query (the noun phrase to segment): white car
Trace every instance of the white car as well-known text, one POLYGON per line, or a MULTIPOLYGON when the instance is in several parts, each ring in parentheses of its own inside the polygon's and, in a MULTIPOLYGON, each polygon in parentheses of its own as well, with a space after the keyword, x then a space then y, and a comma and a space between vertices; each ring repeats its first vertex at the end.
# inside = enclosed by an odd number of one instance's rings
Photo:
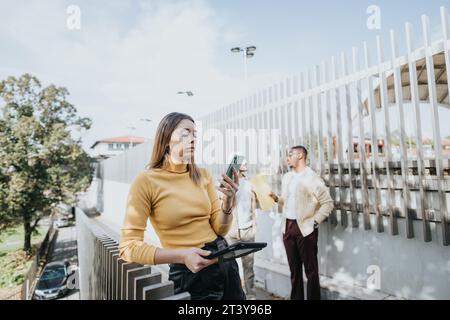
POLYGON ((58 219, 54 221, 54 226, 58 228, 66 227, 70 225, 70 223, 69 219, 65 218, 58 218, 58 219))

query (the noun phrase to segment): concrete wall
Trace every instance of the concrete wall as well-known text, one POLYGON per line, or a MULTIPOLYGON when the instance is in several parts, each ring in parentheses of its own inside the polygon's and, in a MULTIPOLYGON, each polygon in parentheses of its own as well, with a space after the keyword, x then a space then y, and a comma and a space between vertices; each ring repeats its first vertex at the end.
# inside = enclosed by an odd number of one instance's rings
MULTIPOLYGON (((343 285, 339 294, 352 296, 353 286, 369 289, 374 283, 375 277, 379 276, 380 293, 408 299, 450 299, 450 249, 442 245, 441 233, 437 230, 441 225, 431 224, 433 241, 426 243, 420 238, 406 239, 404 220, 399 220, 399 235, 391 236, 387 219, 384 220, 385 233, 379 233, 373 231, 341 226, 333 227, 327 222, 321 225, 319 231, 319 269, 324 278, 330 278, 335 283, 343 285)), ((290 288, 289 273, 284 247, 282 242, 280 218, 274 212, 266 213, 259 212, 257 216, 258 220, 258 229, 256 241, 263 241, 268 242, 268 248, 258 255, 255 272, 257 280, 261 282, 267 290, 282 296, 288 296, 290 288)), ((414 232, 419 235, 422 227, 421 221, 414 221, 414 232)), ((362 290, 367 297, 374 296, 372 290, 362 290)), ((371 226, 375 225, 374 218, 371 226)), ((360 219, 360 226, 364 225, 360 219)))
MULTIPOLYGON (((439 224, 431 224, 433 241, 427 243, 418 237, 410 239, 406 239, 406 228, 404 219, 399 220, 399 235, 391 236, 387 217, 384 221, 385 232, 381 233, 359 229, 337 227, 332 229, 329 224, 324 224, 320 231, 320 268, 325 275, 365 287, 372 269, 379 269, 381 291, 394 295, 406 298, 419 299, 450 299, 450 248, 443 246, 439 224)), ((414 234, 421 235, 422 221, 414 221, 414 234)), ((375 219, 372 219, 372 226, 375 226, 375 219)), ((360 226, 364 225, 360 218, 360 226)))
MULTIPOLYGON (((379 282, 380 290, 365 290, 367 298, 393 296, 414 299, 450 299, 450 248, 442 245, 440 224, 431 224, 433 241, 426 243, 420 238, 423 223, 419 220, 414 222, 415 239, 406 239, 404 219, 399 219, 399 235, 391 237, 387 218, 385 218, 385 232, 379 234, 374 230, 362 230, 363 224, 360 220, 360 228, 342 227, 339 222, 337 227, 333 227, 327 222, 322 224, 319 231, 319 266, 322 279, 338 284, 339 290, 356 287, 366 288, 379 282)), ((103 205, 102 218, 115 230, 119 231, 124 217, 126 199, 131 181, 137 174, 143 170, 150 157, 151 142, 139 146, 119 156, 105 160, 103 164, 103 205)), ((268 291, 285 297, 289 296, 290 288, 289 271, 284 247, 281 235, 281 216, 273 211, 269 212, 257 211, 258 227, 256 241, 264 241, 268 243, 267 248, 255 255, 255 270, 257 285, 262 286, 268 291)), ((159 242, 149 222, 146 234, 146 240, 159 246, 159 242)), ((353 292, 340 292, 351 296, 353 292)), ((375 226, 374 220, 371 226, 375 226)))
MULTIPOLYGON (((97 208, 101 208, 102 218, 113 226, 115 230, 119 233, 125 215, 126 203, 130 185, 136 175, 144 170, 150 159, 152 148, 152 140, 134 148, 122 154, 106 160, 101 163, 104 178, 102 182, 103 194, 103 203, 97 208)), ((146 240, 159 245, 159 240, 156 236, 150 223, 148 223, 148 228, 146 234, 146 240)))
POLYGON ((93 270, 95 263, 95 249, 96 239, 94 234, 89 229, 88 223, 84 218, 84 213, 78 208, 76 209, 77 225, 77 237, 79 273, 79 283, 80 299, 85 300, 92 299, 95 288, 99 285, 96 277, 93 276, 93 270))
POLYGON ((108 159, 102 162, 103 166, 104 178, 107 180, 117 181, 119 182, 130 183, 138 173, 144 170, 150 159, 153 143, 152 141, 148 141, 129 150, 121 154, 108 159))

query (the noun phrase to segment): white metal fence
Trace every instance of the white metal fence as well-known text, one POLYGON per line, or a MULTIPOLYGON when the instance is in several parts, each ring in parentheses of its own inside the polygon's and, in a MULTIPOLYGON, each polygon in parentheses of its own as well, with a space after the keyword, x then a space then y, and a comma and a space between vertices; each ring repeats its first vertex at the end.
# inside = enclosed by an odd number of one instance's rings
MULTIPOLYGON (((335 201, 335 209, 329 220, 332 225, 347 227, 350 219, 352 227, 358 227, 358 216, 363 215, 364 228, 383 232, 383 219, 389 219, 391 234, 398 234, 397 219, 405 219, 407 239, 420 236, 427 242, 431 241, 430 222, 440 225, 444 245, 450 245, 448 204, 450 197, 450 167, 449 146, 444 146, 443 134, 449 135, 449 125, 442 120, 440 115, 449 108, 449 94, 448 72, 450 48, 448 20, 448 11, 441 7, 441 23, 442 37, 438 42, 431 42, 429 17, 423 15, 421 20, 423 43, 417 45, 413 40, 413 29, 411 24, 405 23, 405 42, 407 50, 406 55, 400 55, 398 48, 399 36, 394 31, 390 32, 389 54, 385 55, 381 36, 376 38, 376 60, 371 59, 372 53, 367 43, 363 44, 362 54, 356 47, 352 49, 350 69, 345 52, 311 69, 264 88, 200 119, 205 132, 215 129, 227 137, 228 147, 237 140, 241 147, 233 150, 244 154, 249 158, 254 152, 269 153, 272 164, 277 163, 275 172, 271 171, 270 180, 274 189, 279 191, 281 176, 288 168, 282 163, 290 147, 301 144, 308 148, 310 166, 320 174, 326 182, 335 201), (243 141, 249 138, 248 130, 277 132, 277 137, 253 143, 247 146, 243 141), (423 235, 414 234, 412 221, 417 219, 423 222, 423 235), (432 136, 425 142, 423 128, 428 124, 432 129, 432 136), (241 130, 230 138, 227 132, 231 130, 241 130), (375 215, 375 225, 371 224, 370 215, 375 215)), ((206 153, 203 158, 215 176, 223 172, 225 163, 211 164, 210 154, 206 153)), ((249 161, 249 174, 265 172, 266 165, 249 161)), ((226 146, 220 145, 218 149, 231 150, 226 146)))

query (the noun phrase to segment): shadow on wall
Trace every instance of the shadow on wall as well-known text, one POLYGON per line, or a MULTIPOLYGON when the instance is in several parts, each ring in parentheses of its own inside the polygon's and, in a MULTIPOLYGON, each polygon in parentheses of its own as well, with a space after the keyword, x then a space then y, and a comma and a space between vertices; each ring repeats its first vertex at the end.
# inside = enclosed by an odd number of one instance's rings
MULTIPOLYGON (((331 278, 337 283, 344 284, 341 289, 343 293, 351 294, 351 286, 359 286, 368 294, 376 292, 408 299, 450 299, 450 253, 449 248, 441 245, 438 230, 440 230, 439 225, 434 228, 433 242, 424 243, 420 238, 406 239, 403 234, 405 227, 404 220, 399 220, 400 235, 391 236, 386 223, 387 232, 375 234, 372 232, 349 226, 345 228, 339 224, 333 227, 328 223, 322 224, 319 233, 319 269, 321 274, 331 278)), ((414 225, 417 229, 421 228, 421 221, 415 221, 414 225)))

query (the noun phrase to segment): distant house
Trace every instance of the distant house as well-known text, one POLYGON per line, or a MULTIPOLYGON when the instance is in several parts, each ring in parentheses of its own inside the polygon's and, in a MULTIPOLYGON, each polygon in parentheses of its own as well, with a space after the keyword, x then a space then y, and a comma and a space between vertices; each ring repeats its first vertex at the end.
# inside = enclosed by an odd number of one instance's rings
MULTIPOLYGON (((435 158, 433 142, 432 138, 424 138, 422 147, 423 153, 424 158, 435 158)), ((406 143, 408 155, 410 157, 417 157, 417 151, 415 143, 415 139, 408 139, 406 143)), ((441 141, 442 149, 442 155, 446 158, 450 158, 450 139, 444 137, 441 141)), ((395 159, 399 159, 401 156, 401 150, 399 145, 391 142, 391 156, 395 159)), ((378 148, 378 152, 380 157, 385 157, 385 142, 383 137, 377 140, 378 148)), ((354 158, 359 160, 359 140, 358 136, 353 138, 354 154, 354 158)), ((370 139, 365 138, 365 147, 366 159, 371 156, 372 148, 372 144, 370 139)), ((337 149, 336 136, 333 136, 333 156, 336 160, 336 151, 337 149)), ((343 148, 346 150, 347 151, 347 148, 343 148)))
MULTIPOLYGON (((353 139, 353 147, 354 159, 359 159, 359 138, 354 136, 353 139)), ((372 150, 372 142, 370 138, 367 137, 363 140, 365 140, 365 149, 366 159, 367 157, 368 159, 371 154, 372 150)), ((378 138, 377 141, 378 152, 380 156, 384 156, 385 147, 385 143, 384 138, 378 138)), ((333 159, 336 160, 337 158, 337 138, 335 135, 332 137, 333 153, 333 159)), ((345 142, 343 145, 345 155, 348 151, 348 148, 345 142)))
POLYGON ((445 155, 449 155, 450 157, 450 139, 448 138, 446 138, 442 140, 442 145, 444 152, 445 155))
POLYGON ((90 148, 93 152, 93 156, 99 158, 108 158, 119 154, 127 150, 145 142, 147 140, 143 137, 131 136, 120 136, 122 137, 117 137, 102 139, 95 142, 90 148))

